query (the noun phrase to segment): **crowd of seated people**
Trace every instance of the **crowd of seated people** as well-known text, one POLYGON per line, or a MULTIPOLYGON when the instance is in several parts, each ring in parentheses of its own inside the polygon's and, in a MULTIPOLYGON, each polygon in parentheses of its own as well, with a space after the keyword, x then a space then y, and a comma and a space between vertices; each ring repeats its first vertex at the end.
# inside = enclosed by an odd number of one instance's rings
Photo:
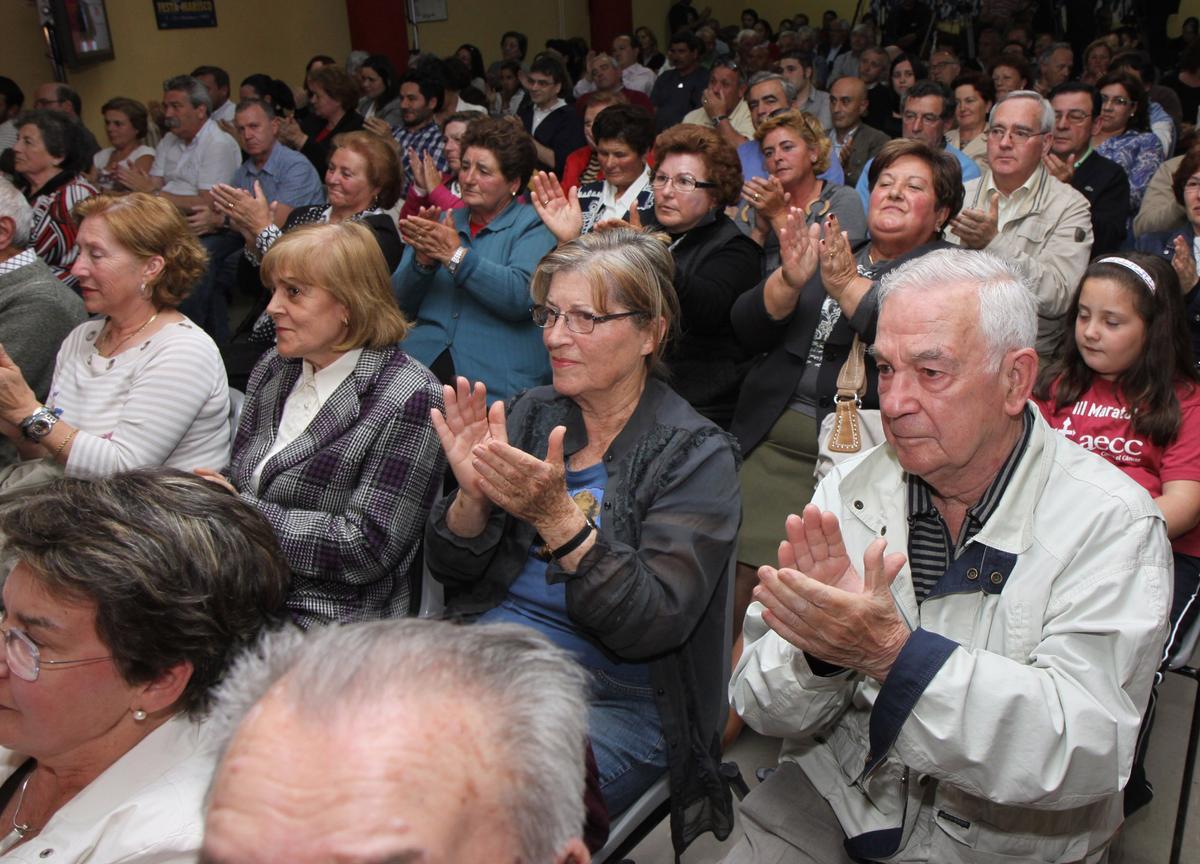
POLYGON ((665 776, 676 853, 704 832, 736 837, 728 860, 1102 861, 1127 814, 1152 796, 1144 764, 1163 656, 1197 617, 1200 582, 1200 37, 1190 24, 1177 41, 1147 24, 1034 18, 988 3, 969 40, 934 17, 926 0, 898 0, 859 17, 717 20, 686 2, 672 4, 666 30, 643 26, 600 44, 503 33, 488 52, 468 42, 449 54, 313 56, 295 90, 276 73, 203 65, 166 79, 148 103, 117 92, 89 113, 69 85, 47 82, 31 98, 0 76, 0 622, 5 661, 0 670, 0 856, 236 862, 275 860, 509 860, 585 864, 614 819, 665 776), (778 769, 734 811, 720 756, 744 725, 784 740, 778 769), (263 804, 288 787, 328 796, 320 820, 263 804), (424 821, 411 837, 386 818, 353 833, 334 829, 362 808, 424 821), (409 622, 432 590, 459 627, 409 622), (438 777, 427 755, 449 737, 438 777))

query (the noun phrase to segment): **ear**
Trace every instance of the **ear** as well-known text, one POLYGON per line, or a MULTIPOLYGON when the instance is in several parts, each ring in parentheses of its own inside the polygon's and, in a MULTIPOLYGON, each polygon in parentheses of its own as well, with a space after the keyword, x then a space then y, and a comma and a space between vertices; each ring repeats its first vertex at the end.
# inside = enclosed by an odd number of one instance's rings
POLYGON ((162 256, 155 255, 148 259, 143 266, 143 282, 150 282, 159 276, 162 272, 165 266, 165 262, 162 256))
POLYGON ((1035 349, 1025 348, 1008 352, 1003 360, 1001 369, 1004 380, 1005 396, 1005 411, 1011 416, 1018 416, 1029 399, 1037 376, 1038 358, 1035 349))
POLYGON ((663 343, 667 333, 667 324, 665 318, 659 317, 646 328, 641 348, 641 355, 645 357, 653 355, 657 347, 663 343))
POLYGON ((579 838, 572 838, 556 856, 553 864, 591 864, 591 856, 584 842, 579 838))
POLYGON ((0 216, 0 250, 8 249, 12 246, 15 234, 15 219, 5 216, 0 216))
POLYGON ((1050 151, 1053 143, 1053 129, 1050 132, 1043 135, 1042 150, 1042 157, 1046 156, 1050 151))
POLYGON ((186 660, 175 664, 167 669, 154 680, 135 689, 130 707, 131 711, 140 709, 151 715, 173 708, 178 702, 193 674, 194 670, 192 663, 186 660))

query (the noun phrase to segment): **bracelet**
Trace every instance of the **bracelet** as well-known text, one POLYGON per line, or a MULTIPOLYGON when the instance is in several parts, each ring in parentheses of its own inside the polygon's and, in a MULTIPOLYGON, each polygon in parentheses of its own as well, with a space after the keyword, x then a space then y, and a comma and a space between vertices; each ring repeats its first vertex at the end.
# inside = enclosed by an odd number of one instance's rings
POLYGON ((56 461, 60 455, 73 439, 78 431, 77 429, 73 429, 53 452, 51 458, 56 461))
POLYGON ((585 525, 569 540, 563 545, 550 551, 551 557, 556 560, 560 560, 576 550, 580 546, 581 546, 596 528, 595 523, 589 518, 585 516, 585 525))

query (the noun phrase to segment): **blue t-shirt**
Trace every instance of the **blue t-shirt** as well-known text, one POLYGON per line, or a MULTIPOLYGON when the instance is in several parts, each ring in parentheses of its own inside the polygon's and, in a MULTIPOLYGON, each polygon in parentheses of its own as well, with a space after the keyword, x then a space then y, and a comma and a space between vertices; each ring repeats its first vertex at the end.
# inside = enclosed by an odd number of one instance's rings
MULTIPOLYGON (((572 655, 585 668, 603 671, 630 684, 649 684, 648 666, 643 663, 627 663, 616 658, 597 641, 581 631, 569 617, 566 608, 566 583, 551 584, 546 580, 547 563, 536 556, 541 546, 540 539, 530 550, 522 571, 510 586, 508 595, 500 604, 483 615, 479 620, 485 623, 517 623, 535 629, 572 655)), ((583 512, 599 525, 602 502, 608 477, 603 462, 578 471, 567 471, 566 478, 568 492, 583 512)))

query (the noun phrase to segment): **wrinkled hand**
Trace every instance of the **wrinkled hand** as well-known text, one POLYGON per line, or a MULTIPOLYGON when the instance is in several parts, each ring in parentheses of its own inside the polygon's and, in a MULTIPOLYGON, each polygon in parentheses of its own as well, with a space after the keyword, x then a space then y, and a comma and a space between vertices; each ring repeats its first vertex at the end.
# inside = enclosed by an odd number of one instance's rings
MULTIPOLYGON (((399 229, 406 243, 412 246, 416 254, 431 262, 447 263, 461 244, 458 233, 452 222, 452 211, 446 211, 442 221, 430 217, 419 215, 400 220, 399 229)), ((436 208, 431 208, 436 213, 436 208)))
POLYGON ((772 176, 765 178, 752 178, 744 184, 741 197, 758 211, 759 217, 768 220, 774 220, 785 216, 791 195, 785 192, 782 183, 778 178, 772 176))
POLYGON ((232 227, 239 231, 249 242, 253 243, 258 234, 276 221, 277 202, 268 202, 260 182, 255 181, 253 194, 241 189, 225 184, 218 184, 212 188, 211 193, 215 207, 222 213, 228 216, 232 227))
POLYGON ((475 467, 474 449, 492 437, 508 443, 503 402, 495 402, 489 412, 486 403, 486 386, 481 382, 476 382, 473 388, 465 377, 457 376, 455 386, 443 385, 445 410, 431 409, 431 419, 449 464, 460 487, 460 493, 480 504, 488 499, 480 486, 480 476, 475 467))
POLYGON ((1174 253, 1171 260, 1172 265, 1179 279, 1181 290, 1185 294, 1192 290, 1198 279, 1198 274, 1192 247, 1182 236, 1178 236, 1173 240, 1174 253))
POLYGON ((144 170, 132 165, 117 167, 116 174, 119 184, 133 192, 152 193, 157 187, 157 181, 144 170))
POLYGON ((383 138, 393 139, 392 127, 387 121, 377 116, 373 116, 364 120, 364 130, 383 138))
POLYGON ((763 621, 790 644, 825 662, 849 668, 883 682, 910 633, 897 609, 889 588, 906 561, 904 554, 895 553, 885 556, 886 540, 877 537, 865 551, 862 576, 849 559, 836 516, 810 504, 805 507, 803 517, 789 516, 786 525, 787 539, 779 545, 779 569, 766 566, 759 568, 760 583, 754 590, 754 598, 764 606, 763 621))
POLYGON ((858 270, 847 232, 841 230, 839 221, 835 215, 831 215, 825 222, 824 237, 820 244, 820 257, 819 264, 823 286, 830 297, 839 301, 845 290, 858 275, 858 270))
POLYGON ((566 487, 563 442, 566 430, 564 426, 556 426, 550 431, 546 459, 542 460, 495 438, 481 443, 473 449, 474 466, 480 477, 479 486, 491 501, 512 515, 533 525, 544 536, 550 534, 553 528, 577 517, 578 508, 572 500, 566 487))
POLYGON ((799 208, 791 208, 786 218, 786 226, 779 231, 779 237, 781 261, 780 272, 787 286, 796 291, 801 290, 817 271, 819 263, 821 241, 819 224, 807 225, 803 211, 799 208))
POLYGON ((0 344, 0 418, 11 424, 17 425, 36 410, 40 405, 33 392, 26 382, 20 369, 0 344))
POLYGON ((236 496, 239 494, 235 487, 216 469, 204 468, 197 468, 193 470, 196 475, 231 493, 236 496))
POLYGON ((538 171, 531 179, 530 187, 533 206, 545 225, 562 245, 580 236, 583 222, 581 207, 579 203, 577 187, 572 186, 566 195, 563 190, 555 174, 538 171))
POLYGON ((1074 164, 1071 162, 1063 160, 1051 152, 1047 152, 1043 157, 1043 163, 1047 170, 1057 179, 1064 183, 1070 183, 1075 171, 1074 164))
POLYGON ((963 210, 950 221, 952 229, 962 242, 965 247, 978 250, 985 248, 998 234, 999 193, 993 193, 987 211, 968 208, 963 210))

